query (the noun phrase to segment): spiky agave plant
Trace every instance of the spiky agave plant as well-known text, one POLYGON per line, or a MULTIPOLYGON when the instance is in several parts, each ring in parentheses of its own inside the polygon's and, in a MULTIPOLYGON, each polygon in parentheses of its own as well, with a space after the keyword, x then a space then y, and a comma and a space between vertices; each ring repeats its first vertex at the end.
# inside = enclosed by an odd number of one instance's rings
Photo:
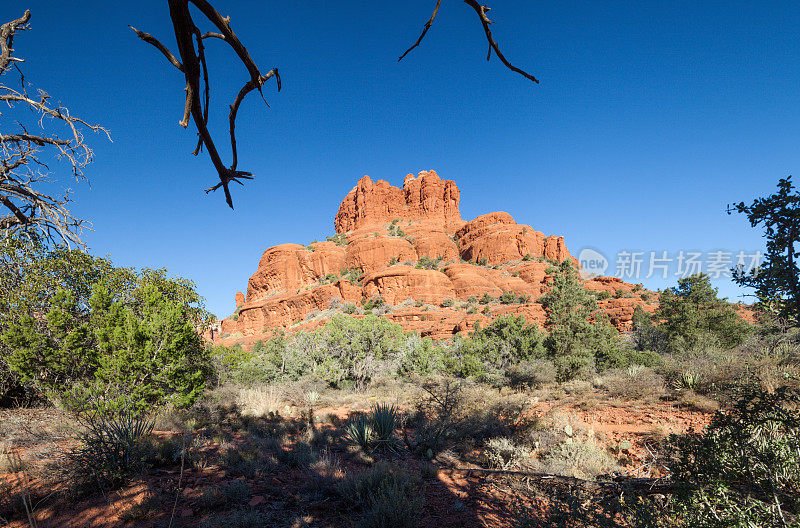
POLYGON ((375 441, 376 445, 387 445, 395 442, 394 433, 397 421, 397 410, 394 405, 384 404, 375 404, 372 409, 371 418, 372 425, 375 437, 375 441))
POLYGON ((373 428, 371 417, 364 415, 360 415, 349 422, 347 426, 347 432, 351 441, 365 450, 369 449, 373 446, 373 442, 375 434, 373 428))

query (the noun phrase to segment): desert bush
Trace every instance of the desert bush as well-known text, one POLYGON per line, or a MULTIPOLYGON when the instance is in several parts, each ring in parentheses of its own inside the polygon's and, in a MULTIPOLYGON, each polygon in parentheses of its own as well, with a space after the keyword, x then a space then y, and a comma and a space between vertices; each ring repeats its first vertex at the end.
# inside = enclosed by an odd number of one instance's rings
POLYGON ((512 439, 505 437, 497 437, 487 440, 483 456, 486 463, 490 468, 506 470, 513 469, 526 465, 531 455, 530 451, 523 445, 516 444, 512 439))
POLYGON ((350 382, 358 386, 363 386, 379 372, 383 364, 392 360, 397 356, 401 344, 402 332, 400 325, 375 316, 367 316, 360 320, 339 315, 333 318, 317 333, 322 342, 323 346, 318 352, 321 356, 314 358, 317 374, 334 386, 341 386, 343 382, 350 382))
POLYGON ((507 291, 503 291, 501 295, 500 295, 498 299, 501 304, 514 304, 517 300, 517 295, 513 292, 507 291))
POLYGON ((454 302, 453 300, 448 298, 449 299, 445 299, 440 303, 440 307, 441 307, 445 308, 453 306, 454 302))
POLYGON ((464 423, 464 394, 462 382, 447 378, 435 380, 429 380, 421 384, 425 394, 416 404, 415 427, 415 434, 414 443, 408 446, 418 454, 423 454, 431 458, 456 436, 464 423))
POLYGON ((68 455, 83 479, 104 489, 115 489, 127 482, 129 478, 145 469, 150 452, 148 440, 153 430, 154 423, 133 405, 127 405, 117 409, 110 409, 101 402, 78 413, 78 421, 80 428, 77 447, 68 455))
POLYGON ((544 472, 574 477, 584 479, 593 479, 602 474, 607 474, 617 467, 616 463, 605 447, 590 438, 578 439, 571 439, 551 448, 541 459, 544 472))
POLYGON ((608 371, 601 378, 600 385, 607 390, 612 397, 627 401, 656 399, 665 394, 665 382, 663 378, 652 370, 641 365, 634 364, 625 369, 616 369, 608 371))
POLYGON ((381 296, 377 295, 369 299, 362 299, 362 306, 365 311, 371 310, 378 307, 382 306, 386 303, 381 296))
POLYGON ((447 347, 428 338, 422 338, 417 334, 412 334, 402 343, 399 359, 398 373, 402 376, 411 377, 416 375, 423 376, 428 376, 444 372, 445 368, 445 360, 447 353, 447 347))
POLYGON ((410 528, 418 526, 423 507, 423 501, 421 493, 422 480, 399 467, 395 467, 385 462, 379 462, 370 468, 360 472, 347 474, 337 485, 337 492, 350 507, 360 510, 360 515, 355 525, 361 528, 410 528))
POLYGON ((510 366, 505 372, 505 375, 508 385, 514 388, 540 388, 545 385, 556 382, 557 372, 555 366, 551 361, 544 359, 537 360, 526 360, 510 366))
MULTIPOLYGON (((510 315, 497 317, 491 324, 483 328, 477 323, 470 335, 470 339, 462 342, 460 353, 465 356, 471 356, 475 359, 471 362, 480 364, 479 373, 487 371, 502 372, 511 365, 526 360, 540 358, 546 354, 543 345, 544 337, 535 324, 530 324, 522 317, 510 315)), ((462 375, 470 375, 466 372, 453 372, 462 375)))
POLYGON ((660 294, 659 307, 655 314, 656 320, 663 321, 657 326, 664 335, 666 348, 669 352, 682 353, 693 351, 702 351, 709 348, 718 348, 729 349, 743 342, 752 331, 751 326, 742 320, 729 304, 717 296, 718 290, 712 287, 709 276, 702 273, 679 279, 678 286, 666 290, 660 294))
POLYGON ((346 234, 342 233, 337 233, 325 239, 330 242, 334 242, 338 246, 346 246, 347 244, 346 238, 346 234))
POLYGON ((676 481, 689 484, 675 496, 671 505, 682 521, 681 526, 721 527, 726 526, 792 526, 786 523, 800 507, 800 415, 797 410, 800 400, 798 393, 782 389, 773 394, 753 391, 746 395, 729 411, 717 413, 705 432, 672 437, 670 443, 671 456, 670 468, 676 481))

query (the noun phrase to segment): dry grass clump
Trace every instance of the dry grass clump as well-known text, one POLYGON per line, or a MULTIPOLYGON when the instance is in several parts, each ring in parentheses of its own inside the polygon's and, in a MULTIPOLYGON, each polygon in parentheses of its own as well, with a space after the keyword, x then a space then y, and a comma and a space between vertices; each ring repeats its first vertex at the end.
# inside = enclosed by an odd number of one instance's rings
POLYGON ((404 469, 381 461, 367 470, 349 474, 337 484, 336 490, 345 503, 351 508, 359 511, 359 516, 353 525, 358 528, 411 528, 417 526, 422 515, 424 503, 421 491, 422 481, 417 475, 413 475, 404 469))
POLYGON ((284 397, 284 393, 279 387, 273 386, 260 386, 262 387, 240 388, 236 397, 236 401, 242 415, 244 416, 265 417, 277 415, 281 407, 284 397))
POLYGON ((653 401, 657 400, 666 393, 666 388, 664 378, 649 368, 637 365, 632 365, 626 369, 616 369, 609 371, 604 375, 596 380, 596 385, 607 390, 610 396, 617 399, 628 401, 640 400, 647 401, 653 401))
POLYGON ((681 404, 695 411, 706 413, 713 413, 720 409, 720 404, 715 400, 706 396, 696 393, 694 390, 688 389, 680 392, 679 395, 679 400, 681 404))
POLYGON ((4 474, 9 473, 16 471, 14 462, 12 459, 12 441, 0 441, 0 474, 4 474))
POLYGON ((608 449, 591 437, 583 438, 570 438, 566 441, 550 449, 547 453, 543 455, 541 461, 544 472, 574 477, 584 479, 593 479, 602 474, 610 473, 618 467, 614 458, 609 454, 608 449))
POLYGON ((515 443, 512 439, 505 437, 490 438, 486 443, 486 448, 483 454, 486 464, 491 468, 506 470, 515 469, 529 465, 531 457, 531 452, 526 446, 515 443))

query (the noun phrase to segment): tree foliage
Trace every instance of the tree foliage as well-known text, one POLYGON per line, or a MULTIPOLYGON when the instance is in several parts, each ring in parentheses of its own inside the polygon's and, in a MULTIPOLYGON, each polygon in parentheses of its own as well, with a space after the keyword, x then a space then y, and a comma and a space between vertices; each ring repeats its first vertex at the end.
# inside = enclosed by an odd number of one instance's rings
POLYGON ((208 316, 191 280, 168 278, 165 270, 118 268, 106 259, 93 257, 78 250, 57 246, 49 249, 37 238, 12 237, 0 249, 0 400, 19 394, 59 397, 80 386, 107 393, 111 389, 130 392, 138 402, 155 403, 173 397, 178 404, 186 404, 197 396, 209 374, 207 356, 197 329, 202 327, 208 316))
POLYGON ((555 362, 561 379, 568 379, 591 370, 597 364, 602 367, 610 361, 617 347, 618 333, 610 323, 606 315, 597 305, 595 296, 585 289, 571 263, 566 260, 547 270, 554 275, 549 291, 539 299, 547 314, 546 326, 551 332, 544 341, 546 349, 555 362))
POLYGON ((749 205, 741 202, 728 209, 729 214, 735 211, 746 215, 752 227, 763 227, 766 240, 766 253, 764 263, 747 273, 740 269, 734 269, 734 279, 738 284, 755 289, 755 294, 762 306, 771 312, 795 325, 800 321, 800 268, 797 263, 800 258, 800 194, 794 186, 791 177, 779 180, 777 192, 769 196, 755 200, 749 205))
POLYGON ((712 286, 708 275, 701 273, 679 279, 677 286, 666 290, 661 294, 659 307, 655 314, 655 319, 660 321, 658 328, 662 335, 667 351, 674 352, 698 351, 710 347, 731 348, 739 344, 749 335, 750 327, 724 299, 718 298, 718 290, 712 286))

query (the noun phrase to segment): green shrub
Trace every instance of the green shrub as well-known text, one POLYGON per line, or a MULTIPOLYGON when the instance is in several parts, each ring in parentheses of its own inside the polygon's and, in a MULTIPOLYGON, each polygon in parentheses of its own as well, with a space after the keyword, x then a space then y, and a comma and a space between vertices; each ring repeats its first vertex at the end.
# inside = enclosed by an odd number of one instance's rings
POLYGON ((452 299, 445 299, 441 302, 440 306, 444 308, 445 308, 453 306, 454 302, 452 299))
POLYGON ((346 304, 345 302, 342 309, 345 314, 353 314, 356 312, 357 308, 355 304, 347 302, 346 304))
POLYGON ((483 294, 483 295, 479 301, 480 304, 485 305, 491 303, 494 299, 493 297, 488 294, 488 292, 483 294))
POLYGON ((523 257, 522 260, 527 262, 528 261, 532 260, 532 256, 530 253, 526 253, 523 257))
POLYGON ((362 306, 366 312, 367 311, 383 306, 385 303, 382 297, 377 295, 367 300, 366 298, 362 298, 362 306))
POLYGON ((419 260, 415 267, 416 269, 437 270, 439 269, 439 263, 442 259, 432 259, 426 256, 422 256, 419 260))
POLYGON ((332 242, 339 246, 345 246, 347 243, 346 238, 346 234, 342 233, 337 233, 332 236, 327 236, 327 241, 332 242))
POLYGON ((470 340, 462 343, 468 354, 476 356, 484 366, 499 371, 504 370, 511 365, 521 361, 543 357, 545 353, 543 343, 544 337, 535 324, 530 324, 521 316, 505 315, 497 318, 490 324, 483 329, 477 322, 474 329, 470 334, 470 340))
POLYGON ((477 261, 478 265, 482 266, 486 266, 488 264, 488 260, 487 257, 480 257, 477 261))
POLYGON ((800 397, 798 393, 781 389, 772 394, 756 391, 749 392, 729 411, 717 413, 705 432, 672 437, 670 443, 671 459, 670 467, 674 480, 688 484, 672 499, 672 509, 682 520, 681 526, 791 526, 784 523, 788 512, 797 512, 800 505, 800 415, 798 408, 800 397))
POLYGON ((603 290, 595 292, 595 295, 598 301, 599 300, 605 300, 611 298, 611 293, 607 291, 603 290))
POLYGON ((404 352, 400 359, 400 363, 398 369, 400 375, 409 377, 414 375, 427 376, 440 373, 445 370, 445 357, 447 352, 444 346, 428 338, 421 338, 417 335, 413 335, 406 339, 404 346, 404 352))
POLYGON ((500 304, 512 304, 516 303, 517 299, 517 295, 513 292, 503 291, 499 298, 500 304))

